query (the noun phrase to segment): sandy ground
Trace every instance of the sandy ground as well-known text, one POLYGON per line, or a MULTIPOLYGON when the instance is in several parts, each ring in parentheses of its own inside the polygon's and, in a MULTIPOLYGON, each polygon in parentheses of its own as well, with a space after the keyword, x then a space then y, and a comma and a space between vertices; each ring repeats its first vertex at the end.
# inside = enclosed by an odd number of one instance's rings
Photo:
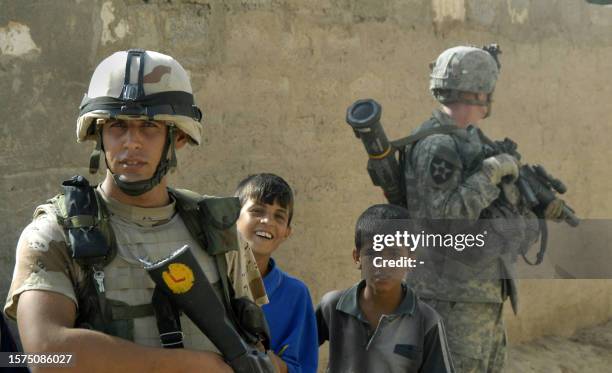
POLYGON ((513 346, 509 349, 506 373, 593 373, 612 372, 612 320, 608 323, 579 331, 573 336, 569 338, 555 337, 545 337, 532 342, 513 346))

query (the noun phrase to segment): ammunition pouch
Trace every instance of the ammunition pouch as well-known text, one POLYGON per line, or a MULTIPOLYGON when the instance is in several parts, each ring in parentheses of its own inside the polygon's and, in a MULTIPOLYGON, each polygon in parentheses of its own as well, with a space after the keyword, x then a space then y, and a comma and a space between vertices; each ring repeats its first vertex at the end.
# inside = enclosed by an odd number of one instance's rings
POLYGON ((238 238, 235 224, 240 214, 240 203, 238 198, 234 197, 218 197, 202 196, 190 191, 181 189, 169 189, 169 191, 176 200, 179 213, 183 219, 188 229, 211 256, 215 256, 229 252, 238 250, 238 238))
POLYGON ((109 231, 100 229, 101 225, 107 223, 107 215, 101 206, 94 189, 83 176, 75 176, 62 183, 64 191, 63 198, 56 197, 55 205, 61 213, 57 221, 66 229, 72 256, 81 266, 106 265, 115 257, 115 245, 111 244, 113 240, 109 231))

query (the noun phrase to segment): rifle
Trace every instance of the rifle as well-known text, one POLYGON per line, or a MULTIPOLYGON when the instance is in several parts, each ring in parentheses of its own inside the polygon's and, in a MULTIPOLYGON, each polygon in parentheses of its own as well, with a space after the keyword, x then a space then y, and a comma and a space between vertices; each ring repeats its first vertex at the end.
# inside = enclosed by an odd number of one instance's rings
POLYGON ((145 269, 161 291, 165 293, 176 306, 185 313, 202 332, 212 341, 235 372, 240 373, 272 373, 276 371, 271 361, 267 355, 251 345, 246 343, 235 326, 227 315, 227 311, 193 255, 189 246, 185 245, 168 257, 155 263, 145 263, 145 269))
MULTIPOLYGON (((528 265, 539 265, 543 260, 547 245, 548 233, 548 229, 547 222, 544 216, 544 212, 549 204, 553 202, 557 198, 556 194, 566 194, 567 188, 562 181, 554 177, 541 165, 522 164, 519 169, 519 175, 516 182, 520 192, 528 206, 539 218, 540 235, 540 248, 534 263, 528 260, 525 254, 522 254, 523 258, 528 265)), ((484 158, 504 153, 508 154, 520 161, 521 156, 517 149, 517 145, 513 140, 506 138, 502 141, 492 141, 487 137, 478 129, 479 135, 484 144, 484 158)), ((575 212, 564 200, 561 216, 558 218, 563 220, 569 225, 573 227, 578 226, 580 221, 575 212)))
MULTIPOLYGON (((550 203, 557 198, 555 193, 562 194, 566 193, 567 188, 563 182, 549 174, 543 166, 538 164, 532 165, 526 164, 522 164, 519 169, 519 176, 517 180, 517 184, 521 193, 529 207, 534 211, 538 217, 544 218, 543 212, 550 203)), ((517 145, 513 140, 506 138, 502 141, 493 141, 488 138, 479 130, 479 134, 485 145, 485 158, 504 153, 511 155, 515 158, 520 161, 521 157, 517 150, 517 145)), ((575 214, 574 210, 564 202, 564 205, 560 219, 564 220, 570 226, 575 227, 579 225, 579 220, 575 214)))

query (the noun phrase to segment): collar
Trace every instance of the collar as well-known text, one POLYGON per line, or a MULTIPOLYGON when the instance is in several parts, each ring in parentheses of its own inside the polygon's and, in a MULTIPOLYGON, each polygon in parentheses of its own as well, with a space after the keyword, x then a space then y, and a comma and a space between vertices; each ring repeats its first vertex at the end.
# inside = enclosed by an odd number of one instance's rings
POLYGON ((171 203, 165 206, 160 207, 146 208, 133 206, 122 203, 111 197, 106 195, 100 184, 97 188, 97 190, 105 205, 110 213, 119 217, 128 222, 136 224, 140 226, 149 227, 165 223, 171 220, 176 211, 175 201, 172 197, 171 203))
POLYGON ((435 118, 439 125, 443 126, 447 125, 452 126, 458 127, 457 126, 453 118, 446 113, 442 110, 441 109, 437 109, 432 112, 432 117, 435 118))
POLYGON ((273 258, 270 258, 268 266, 269 271, 263 279, 264 284, 266 292, 270 298, 274 292, 280 287, 282 280, 282 272, 278 268, 273 258))
MULTIPOLYGON (((366 285, 366 280, 361 280, 360 282, 344 292, 337 303, 336 309, 364 321, 366 320, 359 306, 358 300, 359 296, 366 285)), ((402 287, 404 296, 401 302, 393 314, 401 316, 406 315, 412 316, 414 314, 416 307, 416 296, 413 290, 404 283, 402 281, 402 287)))
POLYGON ((436 123, 434 123, 433 127, 442 126, 452 126, 456 128, 456 132, 455 130, 453 134, 466 139, 469 137, 469 132, 473 130, 471 129, 476 127, 472 125, 467 126, 467 128, 461 128, 457 126, 455 120, 449 115, 440 109, 433 110, 432 116, 436 123))

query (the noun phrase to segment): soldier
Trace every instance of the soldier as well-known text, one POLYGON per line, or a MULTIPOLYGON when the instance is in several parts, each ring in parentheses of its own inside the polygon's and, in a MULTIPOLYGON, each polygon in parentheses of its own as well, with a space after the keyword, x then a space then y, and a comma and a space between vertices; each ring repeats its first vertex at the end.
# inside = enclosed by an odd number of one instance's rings
MULTIPOLYGON (((468 266, 458 260, 441 259, 435 251, 423 249, 422 254, 429 257, 424 268, 408 278, 422 298, 441 314, 447 328, 448 344, 458 372, 502 372, 505 359, 506 337, 502 315, 504 300, 510 297, 514 311, 518 310, 514 266, 517 253, 524 252, 536 241, 539 232, 535 215, 525 206, 515 183, 519 170, 519 162, 507 153, 488 157, 484 153, 484 135, 476 125, 491 114, 492 97, 500 67, 495 51, 472 47, 460 46, 445 50, 433 64, 429 88, 441 107, 433 112, 433 116, 412 133, 423 136, 419 141, 406 147, 402 153, 408 207, 414 218, 456 220, 446 226, 456 233, 459 221, 465 226, 476 220, 481 231, 488 231, 485 247, 480 251, 471 250, 468 266)), ((557 217, 560 209, 548 212, 547 217, 557 217)))
MULTIPOLYGON (((24 229, 17 246, 15 269, 4 312, 17 321, 23 346, 26 352, 73 352, 79 371, 104 372, 119 369, 127 371, 193 371, 232 372, 213 344, 189 319, 177 312, 165 298, 156 297, 153 283, 143 268, 141 260, 152 262, 163 258, 184 245, 190 246, 204 272, 228 311, 231 296, 249 298, 262 305, 266 300, 265 290, 251 251, 237 243, 234 223, 241 208, 237 199, 206 199, 200 209, 202 197, 192 192, 168 188, 167 172, 177 165, 176 152, 187 144, 199 145, 201 141, 201 113, 195 104, 188 75, 179 63, 170 56, 151 51, 131 50, 115 53, 101 62, 96 69, 81 106, 77 124, 77 141, 93 140, 97 143, 90 159, 90 171, 97 172, 100 156, 104 156, 107 167, 106 176, 100 185, 93 187, 81 176, 63 183, 64 193, 36 208, 33 221, 24 229), (187 349, 159 349, 160 345, 168 348, 183 347, 187 349)), ((185 278, 171 278, 177 283, 185 278)))

